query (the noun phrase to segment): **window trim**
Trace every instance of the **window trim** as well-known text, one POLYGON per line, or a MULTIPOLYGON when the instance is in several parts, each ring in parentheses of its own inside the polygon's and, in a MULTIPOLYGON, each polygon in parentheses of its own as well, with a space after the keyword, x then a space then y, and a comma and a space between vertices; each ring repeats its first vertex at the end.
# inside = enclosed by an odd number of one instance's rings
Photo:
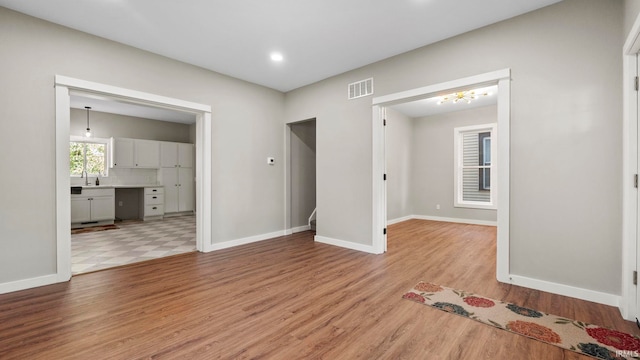
POLYGON ((460 208, 483 209, 497 209, 497 140, 497 123, 489 123, 485 124, 460 127, 454 128, 454 154, 453 158, 454 166, 454 207, 460 208), (490 149, 492 158, 489 166, 490 172, 490 182, 491 186, 490 193, 490 201, 486 202, 463 200, 463 193, 462 189, 463 183, 462 177, 463 173, 462 168, 463 153, 461 137, 464 133, 470 132, 490 132, 491 144, 490 149))
MULTIPOLYGON (((105 178, 109 176, 110 145, 110 138, 88 138, 83 136, 79 136, 71 135, 68 143, 75 142, 89 143, 100 144, 105 144, 105 166, 104 173, 99 175, 103 178, 105 178)), ((72 178, 81 178, 81 175, 74 175, 69 172, 69 176, 72 178)), ((98 174, 88 174, 88 176, 95 176, 98 174)))

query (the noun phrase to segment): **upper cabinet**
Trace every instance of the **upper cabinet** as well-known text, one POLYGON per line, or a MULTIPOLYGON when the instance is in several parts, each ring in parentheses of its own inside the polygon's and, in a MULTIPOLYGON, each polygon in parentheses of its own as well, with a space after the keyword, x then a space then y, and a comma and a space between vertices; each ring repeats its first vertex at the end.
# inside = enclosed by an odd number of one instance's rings
POLYGON ((194 162, 194 145, 187 143, 161 142, 160 145, 161 163, 161 167, 166 168, 178 167, 189 168, 193 168, 194 162))
POLYGON ((132 139, 122 138, 111 138, 111 158, 110 168, 160 168, 160 142, 151 140, 132 139))

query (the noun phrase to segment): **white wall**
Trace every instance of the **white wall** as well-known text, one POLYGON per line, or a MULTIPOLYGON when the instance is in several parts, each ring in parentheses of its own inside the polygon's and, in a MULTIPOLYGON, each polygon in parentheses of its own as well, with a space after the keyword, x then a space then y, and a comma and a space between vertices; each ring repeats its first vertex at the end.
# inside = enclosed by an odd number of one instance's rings
POLYGON ((212 106, 212 203, 212 239, 215 243, 284 230, 284 209, 283 130, 282 125, 284 98, 282 93, 93 36, 0 8, 0 42, 2 49, 0 60, 0 99, 0 151, 3 155, 3 172, 18 175, 2 177, 0 189, 0 284, 52 274, 56 271, 55 127, 54 78, 56 74, 180 99, 212 106), (268 166, 265 159, 270 155, 276 158, 276 165, 268 166))
POLYGON ((624 8, 623 12, 624 16, 624 33, 625 35, 629 33, 637 17, 640 12, 640 0, 623 0, 624 8))
POLYGON ((485 107, 434 115, 413 120, 412 139, 413 149, 412 182, 412 207, 415 215, 486 221, 496 221, 496 210, 484 209, 477 209, 454 207, 454 128, 458 127, 493 123, 497 123, 497 107, 494 105, 485 107), (435 208, 439 203, 440 209, 435 208))
POLYGON ((315 117, 317 125, 319 235, 365 245, 372 245, 372 215, 371 98, 346 100, 346 87, 350 82, 373 77, 377 96, 506 68, 511 68, 511 159, 510 272, 521 276, 611 294, 621 294, 621 188, 619 177, 621 170, 621 51, 623 40, 623 24, 622 1, 566 0, 557 4, 358 69, 293 91, 286 94, 286 122, 315 117))
POLYGON ((412 131, 413 132, 413 119, 393 109, 388 108, 386 113, 387 125, 385 129, 386 142, 386 146, 385 150, 386 154, 387 192, 387 220, 394 220, 404 218, 408 216, 415 215, 412 203, 412 196, 415 195, 411 182, 411 177, 414 170, 413 167, 414 148, 412 131))

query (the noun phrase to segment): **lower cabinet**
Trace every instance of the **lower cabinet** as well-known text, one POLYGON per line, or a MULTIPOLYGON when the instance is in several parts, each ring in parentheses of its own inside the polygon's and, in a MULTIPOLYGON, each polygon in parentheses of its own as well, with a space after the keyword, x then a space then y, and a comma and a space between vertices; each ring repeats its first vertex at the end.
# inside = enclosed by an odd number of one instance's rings
POLYGON ((154 217, 159 217, 163 216, 165 212, 164 203, 164 187, 148 187, 144 189, 144 218, 146 219, 154 217))
POLYGON ((71 194, 71 224, 81 225, 89 223, 108 221, 112 222, 115 218, 115 196, 114 189, 83 189, 82 194, 71 194))
POLYGON ((164 208, 166 213, 195 211, 195 191, 193 169, 191 168, 161 168, 162 182, 165 187, 164 208))

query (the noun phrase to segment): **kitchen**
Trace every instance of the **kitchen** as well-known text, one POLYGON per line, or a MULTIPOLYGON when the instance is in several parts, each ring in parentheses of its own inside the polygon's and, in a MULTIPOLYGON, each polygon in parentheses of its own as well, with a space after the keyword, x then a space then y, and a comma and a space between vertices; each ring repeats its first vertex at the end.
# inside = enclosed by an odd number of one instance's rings
POLYGON ((196 251, 195 234, 195 133, 195 115, 180 112, 82 96, 71 96, 70 145, 71 223, 72 271, 74 275, 161 257, 196 251))

